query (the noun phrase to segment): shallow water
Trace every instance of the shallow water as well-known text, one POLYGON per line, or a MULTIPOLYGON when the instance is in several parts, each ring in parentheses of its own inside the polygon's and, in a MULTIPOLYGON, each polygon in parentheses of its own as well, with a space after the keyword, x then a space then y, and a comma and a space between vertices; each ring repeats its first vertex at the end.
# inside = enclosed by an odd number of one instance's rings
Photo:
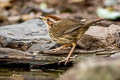
POLYGON ((46 71, 40 70, 24 71, 13 71, 6 69, 0 69, 0 80, 54 80, 64 71, 62 70, 50 70, 46 71))

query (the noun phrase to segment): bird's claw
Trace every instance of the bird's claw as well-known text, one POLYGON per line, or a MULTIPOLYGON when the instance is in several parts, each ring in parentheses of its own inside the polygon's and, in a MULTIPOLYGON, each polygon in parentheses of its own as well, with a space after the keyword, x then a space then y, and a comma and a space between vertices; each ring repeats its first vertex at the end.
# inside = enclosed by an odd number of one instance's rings
POLYGON ((64 65, 68 65, 66 64, 68 63, 70 59, 74 59, 78 56, 77 55, 73 55, 75 56, 69 58, 65 58, 57 63, 59 64, 63 62, 65 62, 64 65))
POLYGON ((65 62, 64 65, 68 65, 67 64, 69 60, 69 59, 66 58, 62 60, 57 63, 59 64, 63 62, 65 62))
POLYGON ((52 51, 56 52, 60 50, 61 49, 55 48, 57 49, 52 49, 52 51))

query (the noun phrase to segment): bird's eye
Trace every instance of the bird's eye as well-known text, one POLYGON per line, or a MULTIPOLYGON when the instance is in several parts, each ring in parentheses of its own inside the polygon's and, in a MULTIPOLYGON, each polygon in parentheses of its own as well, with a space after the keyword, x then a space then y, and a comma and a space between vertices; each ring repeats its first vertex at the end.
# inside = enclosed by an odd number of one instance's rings
POLYGON ((47 21, 50 21, 50 19, 47 19, 47 21))

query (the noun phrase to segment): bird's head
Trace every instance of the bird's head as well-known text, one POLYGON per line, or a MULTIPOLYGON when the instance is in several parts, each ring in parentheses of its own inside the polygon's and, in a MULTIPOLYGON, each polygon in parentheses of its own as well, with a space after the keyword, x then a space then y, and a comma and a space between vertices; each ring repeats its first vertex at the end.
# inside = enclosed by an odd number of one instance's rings
POLYGON ((40 19, 42 19, 44 21, 48 28, 51 28, 54 24, 58 23, 61 19, 59 17, 51 15, 46 15, 48 16, 40 17, 40 19))

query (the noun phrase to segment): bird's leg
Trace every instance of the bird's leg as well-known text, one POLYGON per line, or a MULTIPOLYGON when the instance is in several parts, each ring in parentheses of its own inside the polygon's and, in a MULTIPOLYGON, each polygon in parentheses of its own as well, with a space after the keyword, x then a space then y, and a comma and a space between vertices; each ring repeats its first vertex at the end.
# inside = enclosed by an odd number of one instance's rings
POLYGON ((53 49, 52 50, 56 52, 59 50, 63 49, 67 47, 67 45, 63 45, 63 46, 53 49))
POLYGON ((68 55, 64 60, 60 61, 59 61, 58 65, 59 64, 62 62, 66 61, 65 62, 65 66, 66 65, 70 58, 70 57, 76 46, 76 43, 74 41, 72 44, 72 48, 68 55))
POLYGON ((72 44, 72 48, 67 57, 65 60, 65 65, 66 65, 70 58, 70 57, 72 54, 76 46, 76 43, 74 41, 72 44))

